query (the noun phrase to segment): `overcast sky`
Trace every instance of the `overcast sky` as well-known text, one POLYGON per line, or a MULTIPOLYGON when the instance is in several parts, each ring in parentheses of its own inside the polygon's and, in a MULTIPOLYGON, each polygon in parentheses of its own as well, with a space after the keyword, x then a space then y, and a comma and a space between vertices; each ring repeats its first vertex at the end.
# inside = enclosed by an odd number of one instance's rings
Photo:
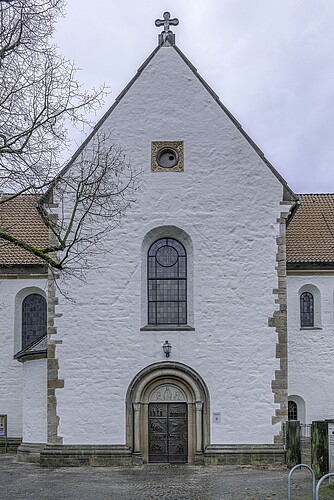
POLYGON ((273 164, 296 193, 309 192, 334 192, 334 0, 93 0, 68 0, 67 16, 59 21, 55 39, 63 55, 74 60, 81 69, 80 80, 87 88, 104 82, 110 87, 111 93, 97 118, 107 109, 157 44, 158 28, 153 24, 156 18, 162 18, 163 11, 168 11, 181 22, 173 30, 176 34, 176 43, 273 164))

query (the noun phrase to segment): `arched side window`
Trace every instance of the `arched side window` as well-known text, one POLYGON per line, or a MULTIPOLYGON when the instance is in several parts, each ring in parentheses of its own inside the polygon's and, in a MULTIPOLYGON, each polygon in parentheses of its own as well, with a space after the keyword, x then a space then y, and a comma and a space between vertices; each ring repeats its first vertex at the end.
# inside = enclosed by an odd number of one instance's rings
POLYGON ((155 325, 169 324, 176 325, 182 325, 187 324, 187 257, 185 248, 179 241, 173 238, 160 238, 151 245, 148 252, 147 272, 148 290, 148 324, 155 325))
POLYGON ((300 295, 300 323, 301 327, 314 327, 314 298, 312 293, 308 292, 305 292, 300 295))
POLYGON ((22 349, 26 347, 39 337, 47 333, 47 303, 45 298, 41 295, 33 292, 25 297, 22 303, 22 349))
POLYGON ((319 288, 313 284, 309 283, 304 285, 298 290, 299 309, 300 319, 299 317, 300 325, 300 329, 321 329, 322 325, 322 320, 321 293, 319 288))
POLYGON ((298 420, 298 411, 297 404, 295 401, 291 400, 289 400, 288 403, 288 420, 298 420))
POLYGON ((292 394, 288 396, 288 419, 291 420, 299 420, 301 424, 306 424, 306 407, 305 400, 300 396, 296 394, 292 394))

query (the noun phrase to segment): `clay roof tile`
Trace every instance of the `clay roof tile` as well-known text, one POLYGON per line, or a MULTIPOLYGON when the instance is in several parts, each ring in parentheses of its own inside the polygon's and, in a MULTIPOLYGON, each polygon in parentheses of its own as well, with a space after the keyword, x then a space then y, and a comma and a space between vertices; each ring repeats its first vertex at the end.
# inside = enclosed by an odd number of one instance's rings
MULTIPOLYGON (((1 229, 22 240, 37 247, 42 248, 48 246, 48 231, 37 209, 37 197, 34 195, 22 195, 0 205, 0 225, 1 229)), ((43 260, 28 251, 0 238, 0 266, 35 265, 40 265, 45 264, 43 260)))
POLYGON ((334 263, 334 193, 329 194, 303 194, 297 195, 301 203, 287 228, 287 246, 286 251, 288 263, 334 263))

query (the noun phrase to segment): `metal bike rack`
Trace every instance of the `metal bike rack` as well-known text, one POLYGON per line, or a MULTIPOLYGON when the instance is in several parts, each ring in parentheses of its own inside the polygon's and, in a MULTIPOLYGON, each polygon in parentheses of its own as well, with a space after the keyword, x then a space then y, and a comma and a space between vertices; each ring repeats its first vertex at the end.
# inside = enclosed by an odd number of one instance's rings
POLYGON ((316 488, 316 493, 315 500, 319 500, 319 491, 321 484, 323 481, 325 479, 331 476, 334 476, 334 473, 329 473, 325 475, 319 480, 319 481, 316 488))
MULTIPOLYGON (((305 464, 298 464, 291 469, 288 476, 288 500, 291 500, 291 477, 293 473, 296 469, 304 467, 308 469, 310 472, 312 476, 312 496, 313 500, 317 500, 316 495, 315 475, 313 469, 307 465, 305 464)), ((323 479, 328 476, 324 476, 319 482, 318 485, 322 480, 323 479)))

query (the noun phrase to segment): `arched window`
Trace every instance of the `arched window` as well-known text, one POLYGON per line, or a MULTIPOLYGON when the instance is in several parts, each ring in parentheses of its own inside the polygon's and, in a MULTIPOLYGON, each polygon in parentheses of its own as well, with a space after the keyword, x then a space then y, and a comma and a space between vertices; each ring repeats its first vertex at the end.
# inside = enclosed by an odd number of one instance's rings
POLYGON ((297 405, 295 401, 290 400, 289 402, 288 400, 288 420, 298 420, 298 412, 297 405))
POLYGON ((305 292, 300 295, 300 321, 301 327, 314 327, 314 299, 312 293, 308 292, 305 292))
POLYGON ((148 282, 148 323, 158 325, 165 324, 182 325, 187 323, 187 260, 186 251, 183 245, 175 239, 171 238, 161 238, 153 243, 149 249, 148 254, 147 274, 148 282))
POLYGON ((290 394, 288 398, 288 419, 291 420, 299 420, 301 424, 305 424, 306 422, 306 407, 305 400, 300 396, 296 394, 290 394))
POLYGON ((26 296, 22 303, 22 349, 26 347, 39 337, 47 333, 47 305, 46 300, 41 294, 33 293, 27 296, 26 296))

